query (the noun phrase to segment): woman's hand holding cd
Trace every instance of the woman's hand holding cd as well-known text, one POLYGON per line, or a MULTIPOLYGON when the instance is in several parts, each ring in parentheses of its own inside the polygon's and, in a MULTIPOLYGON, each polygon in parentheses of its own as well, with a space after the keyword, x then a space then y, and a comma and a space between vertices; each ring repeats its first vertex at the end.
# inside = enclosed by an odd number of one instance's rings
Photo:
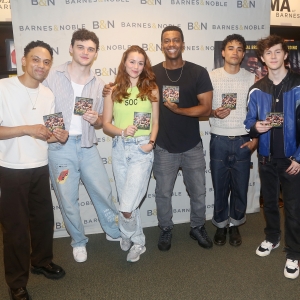
POLYGON ((137 128, 135 125, 130 125, 124 130, 124 134, 125 138, 127 136, 131 136, 133 137, 138 129, 137 128))

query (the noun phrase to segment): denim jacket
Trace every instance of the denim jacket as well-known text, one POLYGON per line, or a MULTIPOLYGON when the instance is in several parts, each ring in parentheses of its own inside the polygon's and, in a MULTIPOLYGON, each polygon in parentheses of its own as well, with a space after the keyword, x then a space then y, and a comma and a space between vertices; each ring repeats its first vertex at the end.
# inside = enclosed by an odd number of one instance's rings
MULTIPOLYGON (((300 146, 299 148, 300 124, 300 75, 289 70, 283 81, 283 105, 284 121, 283 125, 284 141, 284 152, 286 157, 294 156, 299 163, 300 161, 300 146)), ((248 96, 248 112, 244 124, 247 132, 249 132, 251 137, 259 137, 259 144, 258 151, 261 156, 270 156, 270 146, 271 132, 270 130, 265 133, 259 134, 255 127, 255 123, 259 120, 265 120, 267 113, 271 112, 273 97, 273 82, 266 76, 257 82, 250 88, 248 96)))

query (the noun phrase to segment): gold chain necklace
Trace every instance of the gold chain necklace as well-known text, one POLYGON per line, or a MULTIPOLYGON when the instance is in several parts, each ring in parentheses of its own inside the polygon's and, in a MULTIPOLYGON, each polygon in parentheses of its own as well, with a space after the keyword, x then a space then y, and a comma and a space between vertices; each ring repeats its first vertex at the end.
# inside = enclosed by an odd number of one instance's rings
POLYGON ((174 83, 179 81, 182 75, 184 64, 184 62, 183 62, 180 75, 178 79, 174 81, 170 79, 170 78, 167 72, 167 68, 165 68, 165 71, 167 76, 170 81, 174 83))
POLYGON ((38 90, 36 98, 34 104, 33 103, 30 95, 27 88, 25 87, 27 93, 29 98, 32 105, 32 110, 36 110, 36 107, 35 106, 37 102, 39 94, 39 89, 40 89, 38 86, 38 90))
POLYGON ((283 82, 280 90, 276 98, 274 99, 276 99, 276 103, 280 102, 279 101, 279 97, 281 93, 283 86, 283 82))

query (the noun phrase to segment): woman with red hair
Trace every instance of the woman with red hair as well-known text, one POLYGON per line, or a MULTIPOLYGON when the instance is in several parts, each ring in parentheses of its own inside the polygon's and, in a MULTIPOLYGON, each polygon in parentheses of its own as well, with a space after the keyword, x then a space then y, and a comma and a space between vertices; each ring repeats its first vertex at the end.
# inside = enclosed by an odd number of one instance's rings
POLYGON ((121 249, 125 251, 130 250, 127 256, 127 261, 134 262, 139 260, 141 254, 146 251, 145 242, 140 216, 139 206, 146 192, 149 180, 153 162, 153 151, 158 130, 159 101, 159 94, 157 86, 155 82, 155 76, 152 70, 149 58, 143 49, 138 46, 131 46, 124 53, 119 66, 117 76, 112 91, 105 97, 103 117, 103 129, 105 133, 113 137, 112 150, 112 165, 118 194, 119 204, 119 226, 121 233, 122 239, 120 243, 121 249))

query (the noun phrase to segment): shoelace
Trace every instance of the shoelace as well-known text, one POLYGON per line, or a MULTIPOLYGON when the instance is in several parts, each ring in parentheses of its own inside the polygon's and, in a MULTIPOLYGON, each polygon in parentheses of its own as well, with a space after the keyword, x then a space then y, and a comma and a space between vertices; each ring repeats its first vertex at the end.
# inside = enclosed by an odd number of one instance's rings
POLYGON ((208 236, 204 226, 202 226, 199 230, 201 234, 204 238, 207 238, 208 236))
POLYGON ((160 240, 166 242, 164 241, 168 241, 170 239, 171 235, 171 231, 162 231, 162 233, 160 237, 160 240))

